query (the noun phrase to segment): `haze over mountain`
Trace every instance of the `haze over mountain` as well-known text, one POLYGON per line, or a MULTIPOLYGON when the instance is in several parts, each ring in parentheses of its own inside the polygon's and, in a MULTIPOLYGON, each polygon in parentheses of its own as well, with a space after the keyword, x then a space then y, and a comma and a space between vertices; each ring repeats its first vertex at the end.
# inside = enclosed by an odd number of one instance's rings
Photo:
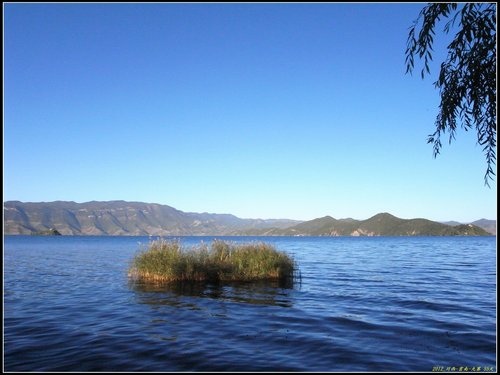
POLYGON ((448 225, 424 219, 401 219, 387 213, 381 213, 366 220, 344 219, 335 219, 329 216, 304 222, 286 219, 242 219, 229 214, 193 213, 181 211, 169 206, 151 203, 115 201, 77 203, 65 201, 27 203, 16 201, 6 201, 4 205, 4 234, 32 234, 54 229, 64 235, 144 235, 167 236, 198 235, 281 235, 304 236, 402 236, 425 235, 489 235, 496 232, 496 221, 483 219, 471 224, 448 225), (490 233, 480 227, 480 225, 495 231, 490 233))

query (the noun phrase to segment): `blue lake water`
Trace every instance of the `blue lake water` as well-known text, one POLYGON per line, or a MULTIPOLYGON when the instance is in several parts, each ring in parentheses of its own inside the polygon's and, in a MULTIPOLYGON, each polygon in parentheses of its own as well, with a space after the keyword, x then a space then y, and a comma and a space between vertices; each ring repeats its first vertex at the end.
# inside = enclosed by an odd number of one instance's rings
MULTIPOLYGON (((496 237, 378 237, 374 238, 244 237, 225 238, 235 242, 266 241, 293 256, 299 267, 302 277, 292 285, 275 285, 271 283, 183 285, 158 287, 130 282, 127 276, 128 264, 138 250, 149 241, 147 237, 51 237, 7 236, 4 240, 4 371, 370 371, 399 371, 468 370, 496 371, 496 237)), ((185 237, 180 240, 187 245, 211 241, 210 237, 185 237)))

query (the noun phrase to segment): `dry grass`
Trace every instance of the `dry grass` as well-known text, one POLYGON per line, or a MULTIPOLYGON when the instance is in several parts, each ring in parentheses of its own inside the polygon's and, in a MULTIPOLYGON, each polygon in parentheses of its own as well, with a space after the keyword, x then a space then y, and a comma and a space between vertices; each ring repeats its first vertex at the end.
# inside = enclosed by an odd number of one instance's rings
POLYGON ((213 241, 210 247, 203 244, 187 249, 183 249, 179 241, 169 241, 161 239, 151 242, 148 248, 138 253, 133 260, 129 272, 129 276, 138 280, 156 282, 185 281, 244 281, 267 280, 285 280, 293 278, 295 266, 294 260, 286 254, 277 250, 271 245, 264 243, 234 244, 218 240, 213 241))

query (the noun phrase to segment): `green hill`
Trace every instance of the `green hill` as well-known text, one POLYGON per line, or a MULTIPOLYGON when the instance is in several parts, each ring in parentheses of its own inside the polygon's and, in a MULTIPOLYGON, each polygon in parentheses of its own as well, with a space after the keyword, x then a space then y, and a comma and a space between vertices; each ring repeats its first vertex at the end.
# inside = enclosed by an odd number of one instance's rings
POLYGON ((486 236, 492 234, 475 225, 469 224, 463 224, 456 226, 452 226, 425 219, 402 219, 394 216, 388 213, 380 213, 366 220, 356 220, 350 219, 338 220, 328 216, 301 223, 288 228, 274 231, 270 234, 279 235, 302 236, 486 236))

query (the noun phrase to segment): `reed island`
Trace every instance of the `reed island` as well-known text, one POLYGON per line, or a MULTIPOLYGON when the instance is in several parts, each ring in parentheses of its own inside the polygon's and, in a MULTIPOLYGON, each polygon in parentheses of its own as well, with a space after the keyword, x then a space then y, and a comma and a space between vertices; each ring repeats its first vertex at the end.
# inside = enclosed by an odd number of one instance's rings
POLYGON ((137 281, 156 282, 197 281, 217 282, 230 281, 245 281, 274 280, 283 281, 292 280, 296 269, 295 260, 285 253, 277 250, 271 245, 263 242, 241 244, 231 243, 215 239, 210 246, 202 243, 194 247, 183 248, 180 241, 159 239, 151 242, 146 249, 142 250, 133 258, 129 271, 129 276, 137 281))

